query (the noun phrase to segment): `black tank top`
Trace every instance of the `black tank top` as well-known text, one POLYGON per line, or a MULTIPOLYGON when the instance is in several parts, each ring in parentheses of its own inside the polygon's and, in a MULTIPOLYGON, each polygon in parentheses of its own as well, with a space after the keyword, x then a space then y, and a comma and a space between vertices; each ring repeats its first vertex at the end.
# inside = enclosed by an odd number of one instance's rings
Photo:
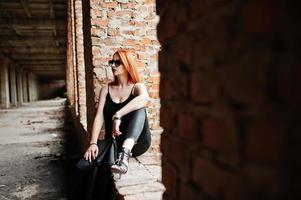
POLYGON ((104 116, 105 124, 105 137, 112 137, 112 127, 113 123, 112 120, 112 116, 119 110, 123 107, 135 97, 133 94, 133 90, 135 86, 135 83, 128 98, 124 101, 120 103, 117 103, 113 101, 110 95, 109 90, 109 85, 108 88, 108 92, 107 94, 103 112, 104 116))

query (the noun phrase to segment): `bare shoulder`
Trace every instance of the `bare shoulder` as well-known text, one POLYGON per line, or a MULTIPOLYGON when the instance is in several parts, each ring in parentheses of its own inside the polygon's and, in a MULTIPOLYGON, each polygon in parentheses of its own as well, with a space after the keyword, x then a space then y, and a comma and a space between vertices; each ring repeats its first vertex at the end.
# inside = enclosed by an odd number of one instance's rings
POLYGON ((147 93, 147 89, 145 85, 146 84, 144 84, 140 82, 138 83, 136 83, 135 86, 134 90, 134 94, 139 95, 140 94, 147 93))
POLYGON ((139 82, 135 84, 135 89, 136 89, 140 90, 138 89, 142 90, 140 89, 146 90, 146 88, 145 84, 144 84, 140 82, 139 82))
POLYGON ((100 91, 100 96, 102 96, 106 94, 107 94, 108 90, 108 85, 110 84, 107 83, 103 85, 100 91))

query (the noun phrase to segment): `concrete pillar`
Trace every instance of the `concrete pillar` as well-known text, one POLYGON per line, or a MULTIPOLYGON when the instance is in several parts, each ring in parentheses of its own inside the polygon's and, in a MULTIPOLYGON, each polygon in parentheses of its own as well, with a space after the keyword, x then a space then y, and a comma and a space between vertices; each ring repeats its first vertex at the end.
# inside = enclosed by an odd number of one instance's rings
POLYGON ((8 68, 8 60, 4 59, 2 60, 0 60, 0 107, 3 108, 9 108, 10 104, 9 97, 9 85, 8 68))
POLYGON ((35 75, 31 73, 29 73, 28 76, 28 92, 29 100, 30 102, 35 101, 38 99, 38 88, 37 79, 35 75))
POLYGON ((28 80, 27 73, 23 71, 22 76, 22 82, 23 96, 23 100, 24 102, 28 102, 29 101, 28 94, 28 80))
POLYGON ((10 83, 10 89, 11 101, 11 105, 13 106, 17 106, 17 93, 16 76, 16 69, 14 65, 12 65, 14 64, 10 65, 9 69, 10 83))
POLYGON ((17 93, 18 105, 21 106, 23 102, 23 88, 22 73, 22 69, 18 69, 16 70, 17 74, 17 93))

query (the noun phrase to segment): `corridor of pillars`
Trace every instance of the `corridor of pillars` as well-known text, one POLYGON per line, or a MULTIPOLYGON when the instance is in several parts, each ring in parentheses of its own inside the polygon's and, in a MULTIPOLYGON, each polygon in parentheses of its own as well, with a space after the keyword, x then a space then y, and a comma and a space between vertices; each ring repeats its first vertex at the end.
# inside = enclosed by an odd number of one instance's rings
POLYGON ((66 150, 66 138, 71 129, 70 123, 66 121, 66 54, 67 26, 67 4, 65 0, 0 0, 0 152, 0 200, 29 199, 61 199, 66 196, 64 184, 67 185, 65 178, 67 174, 65 170, 66 163, 63 155, 66 150))
POLYGON ((8 108, 20 106, 24 103, 64 96, 65 90, 66 52, 66 26, 67 22, 66 17, 66 2, 62 0, 28 1, 16 1, 4 0, 0 2, 0 77, 0 108, 8 108))

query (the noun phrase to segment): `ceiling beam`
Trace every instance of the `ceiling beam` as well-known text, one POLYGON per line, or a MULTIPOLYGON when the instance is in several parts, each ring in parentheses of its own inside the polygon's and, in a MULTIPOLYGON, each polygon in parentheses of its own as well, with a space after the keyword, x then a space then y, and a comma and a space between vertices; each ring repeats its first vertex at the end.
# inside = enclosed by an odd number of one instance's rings
POLYGON ((13 18, 7 19, 2 18, 1 20, 0 18, 0 27, 7 26, 15 25, 16 26, 31 26, 44 27, 48 27, 52 28, 55 25, 60 28, 66 28, 67 21, 66 20, 58 19, 52 19, 30 18, 19 18, 17 19, 13 18))
MULTIPOLYGON (((57 47, 54 43, 54 41, 50 41, 42 43, 40 43, 37 41, 31 41, 30 45, 29 43, 28 45, 28 41, 23 42, 21 41, 14 41, 18 43, 14 43, 13 41, 8 41, 4 43, 2 40, 2 44, 0 40, 0 47, 1 49, 8 48, 25 48, 29 47, 32 48, 37 47, 48 48, 57 48, 57 47)), ((65 46, 66 42, 62 43, 62 46, 65 46)))
POLYGON ((27 71, 36 72, 65 72, 65 69, 59 68, 61 69, 40 69, 26 68, 27 71))
POLYGON ((20 0, 23 8, 24 9, 26 13, 29 18, 31 17, 30 9, 29 8, 28 1, 26 0, 20 0))
POLYGON ((42 69, 40 68, 49 69, 57 69, 55 68, 65 69, 65 65, 22 65, 22 68, 27 68, 42 69))
POLYGON ((21 35, 21 34, 18 28, 16 27, 18 26, 12 25, 12 27, 16 33, 17 35, 21 35))
POLYGON ((66 41, 66 37, 61 36, 63 37, 46 36, 17 36, 13 35, 11 36, 5 35, 7 36, 1 36, 0 34, 0 41, 15 40, 19 40, 23 41, 27 40, 31 41, 32 40, 38 40, 39 42, 52 40, 56 40, 56 39, 60 41, 64 42, 66 41))
POLYGON ((46 61, 32 60, 33 61, 28 61, 20 62, 19 60, 18 64, 21 65, 33 65, 44 64, 48 65, 46 64, 54 64, 52 65, 56 64, 60 64, 65 65, 66 63, 65 61, 59 60, 52 60, 46 61))
POLYGON ((52 55, 44 56, 46 55, 38 56, 30 57, 26 56, 22 56, 14 57, 11 55, 9 56, 14 60, 21 61, 19 60, 24 61, 31 61, 38 60, 42 61, 40 60, 47 61, 64 61, 66 58, 64 56, 52 55))
POLYGON ((52 0, 49 0, 49 10, 50 18, 53 19, 54 17, 54 9, 52 0))
POLYGON ((28 54, 37 53, 55 53, 57 52, 63 54, 63 53, 65 54, 66 53, 66 49, 62 47, 58 48, 52 47, 21 47, 17 48, 11 47, 10 48, 6 48, 2 50, 5 53, 30 53, 28 54))
POLYGON ((66 74, 65 71, 34 71, 35 74, 39 74, 42 75, 43 74, 44 75, 49 74, 53 74, 62 75, 66 74))

